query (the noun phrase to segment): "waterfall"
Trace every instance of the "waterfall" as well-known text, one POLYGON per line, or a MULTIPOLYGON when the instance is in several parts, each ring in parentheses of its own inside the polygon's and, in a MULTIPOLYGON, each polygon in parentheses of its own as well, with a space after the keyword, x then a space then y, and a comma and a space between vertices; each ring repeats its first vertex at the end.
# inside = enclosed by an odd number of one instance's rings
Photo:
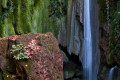
POLYGON ((112 67, 109 72, 108 79, 109 80, 115 80, 113 79, 114 73, 114 71, 117 66, 113 67, 112 67))
POLYGON ((93 80, 93 76, 94 74, 92 72, 92 63, 93 65, 92 56, 92 36, 91 25, 90 21, 91 23, 90 18, 90 0, 84 0, 84 5, 85 3, 84 8, 84 50, 83 65, 84 79, 85 80, 93 80))

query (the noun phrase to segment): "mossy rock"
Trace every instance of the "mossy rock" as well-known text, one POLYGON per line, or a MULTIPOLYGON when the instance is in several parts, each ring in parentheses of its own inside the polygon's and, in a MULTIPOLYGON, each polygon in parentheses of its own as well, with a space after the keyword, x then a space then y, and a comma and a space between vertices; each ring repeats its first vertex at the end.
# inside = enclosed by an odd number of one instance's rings
POLYGON ((2 58, 0 58, 0 70, 4 73, 1 73, 4 80, 18 80, 16 79, 23 80, 43 80, 47 79, 51 80, 55 80, 60 79, 58 80, 63 80, 63 64, 62 53, 60 51, 57 40, 53 35, 52 33, 42 34, 33 33, 29 33, 29 34, 20 35, 18 36, 17 34, 17 38, 14 36, 4 38, 0 38, 0 45, 3 45, 1 46, 0 47, 0 53, 4 53, 2 54, 0 54, 1 57, 2 55, 2 58), (14 55, 10 53, 11 48, 12 50, 12 45, 19 44, 24 44, 24 46, 30 45, 29 44, 33 41, 34 43, 34 41, 38 42, 36 44, 36 46, 39 46, 41 48, 40 51, 37 52, 33 54, 32 55, 29 59, 22 59, 18 60, 14 58, 14 55), (3 62, 5 63, 2 67, 1 64, 3 62), (44 39, 43 37, 44 35, 44 39))
POLYGON ((5 73, 3 74, 4 80, 17 80, 13 77, 11 77, 13 76, 8 73, 5 73))
POLYGON ((3 8, 7 8, 7 4, 8 0, 2 0, 2 6, 3 8))
POLYGON ((5 35, 5 28, 3 24, 3 23, 0 22, 0 37, 4 37, 5 35))
POLYGON ((107 63, 109 64, 113 64, 114 61, 113 56, 112 54, 108 54, 107 57, 107 63))
POLYGON ((100 25, 101 25, 107 21, 107 17, 106 6, 106 1, 102 0, 98 0, 99 8, 99 15, 100 25))

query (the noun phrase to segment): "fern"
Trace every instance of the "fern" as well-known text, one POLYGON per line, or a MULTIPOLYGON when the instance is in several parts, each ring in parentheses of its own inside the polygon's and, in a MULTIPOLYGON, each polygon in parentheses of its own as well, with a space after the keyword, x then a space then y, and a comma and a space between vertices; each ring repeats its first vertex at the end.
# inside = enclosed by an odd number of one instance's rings
POLYGON ((13 58, 15 58, 17 60, 25 59, 29 59, 29 57, 27 55, 28 53, 24 51, 23 45, 22 44, 18 44, 16 45, 12 45, 12 49, 10 50, 11 52, 9 53, 13 54, 13 58))

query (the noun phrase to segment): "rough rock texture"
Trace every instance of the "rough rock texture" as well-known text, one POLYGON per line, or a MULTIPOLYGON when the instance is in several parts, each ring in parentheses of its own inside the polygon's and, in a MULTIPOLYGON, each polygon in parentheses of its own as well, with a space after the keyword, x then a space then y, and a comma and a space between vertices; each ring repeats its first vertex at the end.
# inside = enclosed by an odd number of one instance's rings
POLYGON ((83 80, 83 68, 82 64, 79 60, 79 56, 73 55, 75 54, 69 55, 68 51, 67 53, 67 48, 65 47, 60 46, 60 49, 63 51, 61 51, 63 55, 63 63, 64 61, 63 65, 64 64, 63 68, 64 80, 83 80))
POLYGON ((83 8, 83 0, 70 0, 68 1, 67 12, 67 24, 66 26, 64 25, 63 24, 59 31, 59 37, 58 35, 59 44, 63 46, 63 47, 67 47, 68 49, 69 54, 75 53, 73 54, 78 55, 80 55, 81 57, 82 53, 82 49, 83 33, 83 20, 84 22, 83 17, 83 11, 84 13, 83 8))
POLYGON ((69 26, 68 24, 67 31, 67 38, 68 44, 67 42, 68 50, 69 54, 74 53, 76 55, 80 55, 81 57, 82 53, 83 41, 83 37, 84 33, 83 35, 84 28, 83 30, 83 23, 82 25, 83 21, 84 20, 80 20, 83 19, 83 0, 76 0, 72 1, 71 14, 70 13, 71 16, 71 20, 70 18, 71 21, 67 22, 71 24, 69 26), (82 19, 81 17, 82 14, 82 19))
POLYGON ((59 38, 58 39, 61 46, 66 47, 67 47, 68 50, 66 50, 70 53, 69 54, 75 53, 73 54, 82 56, 82 52, 83 48, 82 50, 83 44, 82 45, 83 41, 83 0, 70 0, 68 1, 67 14, 67 28, 64 26, 61 27, 59 31, 59 36, 58 36, 59 38))
POLYGON ((0 80, 63 80, 63 62, 62 55, 59 49, 57 40, 56 40, 54 36, 50 33, 42 34, 30 33, 28 34, 23 35, 8 37, 4 38, 0 38, 0 80), (29 43, 33 40, 37 42, 37 46, 41 47, 40 48, 40 50, 36 51, 30 49, 31 51, 29 53, 30 57, 29 59, 25 59, 17 60, 14 58, 12 57, 15 56, 11 54, 10 51, 12 49, 12 45, 15 44, 23 44, 24 46, 28 46, 29 43))

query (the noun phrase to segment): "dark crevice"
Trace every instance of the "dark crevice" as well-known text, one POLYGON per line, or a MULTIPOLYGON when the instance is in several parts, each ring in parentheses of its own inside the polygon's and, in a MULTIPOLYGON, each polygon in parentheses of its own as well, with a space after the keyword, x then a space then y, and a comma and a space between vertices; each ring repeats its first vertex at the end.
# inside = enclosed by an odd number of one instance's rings
POLYGON ((70 56, 69 52, 68 54, 67 47, 62 47, 64 46, 59 45, 59 48, 65 53, 69 60, 73 61, 73 62, 82 66, 82 64, 79 59, 79 56, 78 56, 73 53, 72 52, 70 56))
POLYGON ((0 79, 3 80, 4 80, 3 76, 3 72, 1 68, 0 67, 0 72, 1 78, 0 79))
POLYGON ((78 78, 82 80, 83 79, 83 75, 81 74, 78 75, 78 73, 81 73, 83 71, 82 64, 79 59, 79 56, 74 55, 74 53, 73 53, 70 55, 67 50, 67 47, 62 47, 64 46, 59 45, 59 47, 66 55, 69 60, 68 62, 63 62, 63 72, 67 71, 66 70, 70 71, 68 70, 69 66, 72 67, 76 68, 75 69, 75 74, 73 75, 74 76, 67 79, 65 79, 65 78, 64 76, 64 80, 72 80, 75 78, 78 78))

